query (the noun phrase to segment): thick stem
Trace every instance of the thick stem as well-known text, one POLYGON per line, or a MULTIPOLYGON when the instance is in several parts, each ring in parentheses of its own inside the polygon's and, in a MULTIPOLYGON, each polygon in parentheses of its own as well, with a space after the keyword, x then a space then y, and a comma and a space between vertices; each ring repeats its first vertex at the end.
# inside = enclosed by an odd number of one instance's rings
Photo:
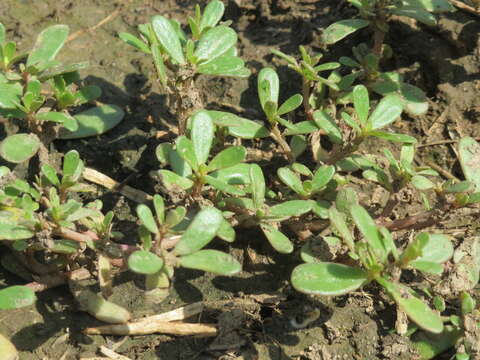
POLYGON ((179 135, 183 135, 186 133, 187 121, 190 116, 195 112, 203 108, 203 102, 199 92, 195 85, 193 76, 189 76, 183 80, 177 81, 175 86, 172 86, 170 98, 171 96, 171 104, 173 105, 175 114, 178 120, 178 129, 179 135))
POLYGON ((385 37, 385 32, 379 29, 375 29, 374 38, 374 44, 373 51, 374 55, 381 59, 382 55, 382 49, 385 37))
POLYGON ((311 81, 303 77, 302 80, 302 89, 303 101, 303 105, 307 119, 308 120, 313 120, 313 112, 310 105, 309 101, 311 89, 311 81))
POLYGON ((271 136, 281 147, 287 157, 289 162, 292 163, 295 161, 293 154, 289 145, 285 140, 283 136, 279 130, 277 125, 276 124, 272 126, 271 132, 271 136))

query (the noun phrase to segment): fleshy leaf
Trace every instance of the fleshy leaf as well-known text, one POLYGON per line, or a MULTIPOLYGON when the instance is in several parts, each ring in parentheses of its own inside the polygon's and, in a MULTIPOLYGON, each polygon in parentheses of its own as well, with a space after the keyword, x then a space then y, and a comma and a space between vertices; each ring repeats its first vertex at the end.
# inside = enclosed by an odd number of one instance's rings
POLYGON ((400 117, 403 110, 402 100, 399 96, 395 94, 391 94, 384 97, 378 104, 368 120, 368 128, 374 130, 382 128, 390 124, 400 117))
POLYGON ((217 26, 206 31, 201 37, 195 50, 194 55, 199 61, 211 61, 219 57, 229 50, 237 41, 237 35, 234 30, 226 26, 217 26))
POLYGON ((294 248, 292 242, 281 232, 273 226, 269 224, 263 223, 260 226, 268 240, 274 249, 281 253, 287 254, 292 252, 294 248))
POLYGON ((207 208, 204 208, 197 214, 184 233, 175 248, 175 253, 180 256, 191 254, 201 249, 206 245, 214 238, 224 219, 222 214, 218 209, 211 207, 207 208))
POLYGON ((354 239, 351 230, 349 229, 345 220, 345 215, 337 210, 335 206, 331 206, 328 211, 330 221, 337 234, 342 237, 345 242, 350 250, 353 251, 355 248, 354 239))
POLYGON ((159 170, 158 173, 164 186, 170 191, 186 190, 190 189, 193 185, 193 181, 185 177, 180 176, 173 172, 168 170, 159 170))
POLYGON ((128 261, 128 268, 135 273, 147 275, 152 274, 158 273, 162 268, 164 264, 163 260, 155 254, 149 251, 139 250, 134 252, 129 256, 128 261))
POLYGON ((216 0, 211 0, 207 5, 204 10, 200 23, 200 32, 209 27, 214 27, 219 22, 222 17, 224 13, 225 7, 222 1, 216 0))
POLYGON ((262 108, 265 109, 265 104, 270 101, 276 104, 278 103, 279 91, 279 78, 277 74, 274 69, 268 68, 263 68, 258 75, 258 94, 262 108))
POLYGON ((235 230, 234 229, 232 225, 225 219, 224 219, 221 224, 218 230, 217 235, 221 239, 230 243, 234 241, 236 236, 235 230))
POLYGON ((151 53, 149 46, 147 44, 137 37, 129 33, 124 32, 120 32, 119 35, 120 39, 121 39, 126 43, 130 45, 147 54, 151 53))
POLYGON ((409 318, 417 324, 420 328, 437 334, 442 332, 443 328, 443 323, 439 314, 434 311, 420 299, 413 294, 412 290, 403 285, 390 282, 380 277, 377 280, 386 290, 398 305, 401 310, 406 313, 409 318))
POLYGON ((252 192, 254 204, 256 209, 261 209, 264 203, 265 199, 265 194, 266 188, 264 176, 262 170, 259 165, 255 164, 251 164, 250 169, 250 180, 252 187, 252 192))
POLYGON ((229 133, 230 135, 245 139, 249 139, 260 138, 268 137, 270 135, 270 131, 264 126, 260 123, 247 119, 238 117, 237 124, 228 127, 229 133))
POLYGON ((13 224, 1 223, 0 221, 0 240, 17 240, 28 239, 32 238, 35 234, 29 229, 23 226, 13 224))
POLYGON ((302 195, 307 195, 306 191, 304 190, 302 182, 299 176, 287 167, 282 167, 277 170, 277 174, 282 182, 286 184, 287 186, 298 194, 302 195))
POLYGON ((35 44, 33 48, 30 52, 26 64, 27 68, 32 65, 35 65, 39 63, 45 64, 51 62, 62 48, 68 36, 69 28, 67 25, 53 25, 43 30, 38 36, 35 44))
MULTIPOLYGON (((316 110, 313 114, 313 118, 318 128, 323 129, 326 133, 328 137, 333 143, 338 144, 343 144, 342 134, 340 129, 333 119, 329 114, 322 110, 316 110)), ((315 131, 316 129, 312 129, 315 131)))
POLYGON ((464 174, 466 179, 471 182, 475 184, 476 192, 480 192, 480 144, 470 137, 465 137, 460 140, 458 149, 459 151, 459 160, 464 174))
POLYGON ((0 155, 6 160, 13 163, 20 163, 25 161, 29 159, 35 155, 40 147, 41 143, 37 136, 33 134, 16 134, 6 137, 0 144, 0 155))
POLYGON ((368 281, 368 273, 361 269, 340 264, 325 262, 310 263, 299 265, 292 271, 291 280, 293 287, 298 291, 309 294, 332 296, 341 295, 358 289, 368 281))
POLYGON ((244 146, 232 146, 225 149, 219 153, 212 159, 208 165, 208 170, 213 171, 230 167, 242 162, 245 158, 247 152, 244 146))
POLYGON ((201 250, 191 254, 181 257, 178 264, 183 267, 200 270, 222 275, 232 275, 241 271, 241 264, 234 258, 230 255, 217 250, 207 249, 209 250, 201 250))
POLYGON ((163 197, 161 195, 155 194, 153 197, 153 202, 155 210, 157 221, 158 219, 159 224, 163 224, 165 220, 165 206, 163 197))
POLYGON ((142 222, 143 225, 151 232, 155 234, 159 232, 155 219, 153 216, 151 209, 147 206, 143 204, 139 204, 141 205, 138 205, 136 211, 138 216, 142 222))
POLYGON ((245 185, 250 184, 250 170, 251 164, 241 163, 236 165, 226 168, 215 171, 209 174, 210 176, 215 178, 225 183, 232 185, 245 185))
POLYGON ((298 94, 295 94, 286 100, 280 107, 277 112, 277 114, 281 116, 282 115, 292 111, 299 107, 302 103, 303 99, 302 95, 298 94))
POLYGON ((110 130, 121 122, 124 116, 124 111, 116 105, 101 105, 103 106, 94 107, 75 115, 74 117, 78 123, 78 130, 71 132, 66 130, 60 132, 59 139, 75 139, 100 135, 110 130))
MULTIPOLYGON (((176 151, 181 158, 185 161, 196 171, 198 170, 198 163, 194 147, 193 142, 185 136, 179 136, 175 142, 176 147, 176 151)), ((186 173, 177 168, 174 161, 171 161, 173 170, 180 175, 187 175, 188 171, 186 173)), ((182 164, 180 167, 183 168, 182 164)), ((172 153, 169 154, 172 156, 172 153)))
POLYGON ((204 178, 207 183, 212 186, 216 189, 225 193, 233 195, 244 196, 245 192, 241 189, 217 179, 217 178, 207 175, 205 175, 204 178))
POLYGON ((419 190, 427 190, 435 187, 435 185, 432 181, 425 177, 420 175, 416 175, 412 177, 411 181, 413 186, 419 190))
POLYGON ((277 205, 275 205, 269 208, 268 215, 274 217, 282 218, 287 217, 300 216, 310 211, 311 211, 313 205, 311 201, 305 200, 290 200, 277 205))
POLYGON ((350 209, 351 215, 355 223, 359 229, 362 234, 366 239, 369 244, 374 250, 379 257, 380 262, 383 262, 387 255, 381 236, 377 227, 374 221, 367 211, 363 207, 359 205, 353 205, 350 209))
POLYGON ((366 87, 362 85, 358 85, 354 87, 352 94, 355 110, 362 125, 365 126, 367 123, 370 107, 368 91, 366 87))
POLYGON ((361 19, 351 19, 349 20, 342 20, 328 26, 324 31, 322 35, 322 39, 325 44, 330 45, 335 43, 339 41, 358 30, 367 26, 370 24, 370 21, 361 19))
POLYGON ((415 267, 416 262, 432 262, 441 264, 445 262, 450 259, 453 255, 454 250, 450 239, 447 235, 439 234, 429 234, 427 241, 422 248, 422 255, 409 263, 411 265, 415 267))
POLYGON ((208 113, 204 111, 199 111, 192 116, 191 120, 192 128, 191 133, 191 137, 198 165, 204 164, 207 162, 211 147, 213 142, 214 136, 214 125, 212 120, 208 113))
POLYGON ((180 41, 180 40, 175 29, 171 23, 168 19, 159 15, 153 16, 152 23, 153 29, 159 41, 163 48, 172 59, 179 64, 183 65, 185 63, 185 59, 180 41))
POLYGON ((381 131, 369 131, 368 135, 384 139, 390 141, 409 144, 413 144, 417 142, 417 140, 413 137, 409 135, 404 134, 392 133, 381 131))
POLYGON ((325 165, 319 168, 315 173, 312 180, 312 192, 317 192, 323 189, 330 181, 333 177, 335 173, 335 167, 332 165, 329 166, 325 165))
POLYGON ((28 306, 34 304, 36 300, 36 296, 34 292, 31 288, 24 286, 11 286, 4 289, 0 290, 0 310, 7 310, 16 309, 28 306))
POLYGON ((44 113, 39 113, 36 117, 40 120, 44 121, 48 121, 60 123, 66 128, 70 131, 76 131, 78 128, 78 124, 76 119, 69 115, 61 112, 42 112, 44 113))
POLYGON ((197 69, 199 73, 209 75, 223 76, 236 77, 244 78, 250 76, 250 70, 247 69, 243 60, 236 56, 229 56, 223 55, 216 58, 209 62, 200 64, 197 69))

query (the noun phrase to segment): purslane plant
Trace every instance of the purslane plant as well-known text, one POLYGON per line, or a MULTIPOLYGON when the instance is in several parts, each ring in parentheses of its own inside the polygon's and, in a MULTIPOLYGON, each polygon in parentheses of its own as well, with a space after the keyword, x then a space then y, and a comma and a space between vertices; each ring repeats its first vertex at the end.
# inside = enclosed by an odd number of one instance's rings
POLYGON ((195 112, 203 107, 203 101, 198 89, 195 85, 195 79, 200 74, 217 76, 248 77, 251 73, 244 65, 244 61, 237 54, 237 33, 226 23, 219 23, 224 13, 224 4, 218 0, 212 0, 207 5, 202 13, 199 6, 196 7, 195 16, 188 19, 191 35, 187 36, 178 21, 159 15, 154 16, 150 24, 143 24, 138 27, 141 34, 141 39, 129 33, 119 33, 120 38, 144 53, 151 54, 155 65, 160 82, 168 93, 173 113, 177 116, 179 134, 184 135, 186 131, 187 119, 195 112))
POLYGON ((18 163, 28 160, 38 152, 42 163, 48 163, 48 145, 56 138, 76 138, 101 134, 116 125, 123 117, 123 110, 113 105, 104 105, 92 108, 72 116, 67 109, 93 101, 101 95, 101 89, 95 85, 81 86, 78 71, 89 66, 86 62, 64 65, 54 59, 67 39, 69 28, 65 25, 53 25, 40 32, 32 49, 28 53, 16 54, 16 42, 7 41, 5 27, 0 22, 0 115, 10 119, 18 119, 22 130, 28 132, 14 134, 4 139, 0 145, 0 155, 9 162, 18 163))

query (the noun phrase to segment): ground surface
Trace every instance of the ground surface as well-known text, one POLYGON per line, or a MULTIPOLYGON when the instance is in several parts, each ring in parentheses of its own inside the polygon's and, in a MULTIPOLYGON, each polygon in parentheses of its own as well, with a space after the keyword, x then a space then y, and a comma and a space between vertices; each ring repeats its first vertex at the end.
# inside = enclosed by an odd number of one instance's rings
MULTIPOLYGON (((244 265, 244 273, 233 278, 205 276, 199 272, 179 271, 172 294, 160 305, 150 303, 141 290, 140 279, 126 276, 118 279, 113 300, 126 307, 137 316, 164 311, 195 301, 209 301, 202 322, 219 322, 226 330, 216 340, 151 336, 128 338, 117 348, 118 352, 133 359, 349 359, 367 359, 412 358, 408 351, 395 355, 394 349, 403 349, 398 338, 390 333, 395 320, 395 312, 391 303, 372 286, 359 293, 332 299, 324 298, 311 299, 294 292, 288 284, 289 275, 297 260, 287 256, 274 255, 258 240, 262 237, 255 232, 241 234, 232 251, 244 265), (320 318, 303 330, 293 329, 289 321, 311 307, 321 308, 320 318)), ((194 0, 130 0, 111 2, 97 0, 65 1, 4 0, 0 4, 0 21, 6 25, 9 37, 19 42, 22 49, 28 49, 41 29, 55 23, 69 24, 72 33, 89 28, 117 10, 120 14, 94 31, 82 33, 62 50, 60 59, 70 62, 88 60, 92 66, 83 73, 88 83, 97 84, 103 88, 102 102, 115 103, 125 109, 127 116, 117 128, 103 136, 86 140, 56 142, 54 151, 64 152, 74 148, 79 150, 86 164, 120 181, 135 172, 130 184, 150 193, 155 191, 148 172, 159 167, 154 152, 156 130, 167 130, 172 120, 148 57, 133 50, 118 39, 118 31, 135 32, 136 25, 147 22, 153 14, 163 14, 183 20, 193 11, 194 0)), ((478 17, 461 12, 441 16, 438 28, 424 29, 402 18, 394 21, 387 40, 396 54, 384 67, 404 71, 408 80, 427 91, 431 106, 427 115, 416 119, 405 118, 399 126, 425 144, 440 140, 450 140, 465 136, 480 137, 480 24, 478 17)), ((247 80, 208 78, 200 81, 209 109, 243 110, 252 115, 259 111, 255 84, 257 71, 272 61, 271 47, 295 55, 299 45, 306 45, 320 51, 319 33, 333 21, 350 16, 352 11, 343 1, 237 0, 227 2, 226 19, 231 19, 240 36, 240 52, 254 74, 247 80)), ((78 312, 66 288, 58 288, 42 293, 36 307, 0 313, 0 332, 10 337, 21 352, 21 359, 73 359, 93 356, 100 345, 118 342, 121 338, 81 335, 81 329, 94 324, 94 319, 82 312, 78 312)), ((452 144, 421 147, 420 162, 433 162, 457 176, 462 177, 452 144)), ((118 195, 99 189, 98 197, 118 213, 117 227, 128 234, 136 219, 131 215, 135 205, 118 195)), ((280 72, 283 99, 300 90, 299 78, 276 58, 273 62, 280 72)), ((332 53, 324 52, 328 60, 349 54, 351 46, 361 40, 368 41, 368 33, 346 41, 332 53)), ((454 217, 443 227, 455 236, 464 233, 470 220, 454 217)), ((17 280, 10 274, 0 273, 4 284, 17 280)), ((419 203, 414 201, 404 212, 414 212, 419 203)))

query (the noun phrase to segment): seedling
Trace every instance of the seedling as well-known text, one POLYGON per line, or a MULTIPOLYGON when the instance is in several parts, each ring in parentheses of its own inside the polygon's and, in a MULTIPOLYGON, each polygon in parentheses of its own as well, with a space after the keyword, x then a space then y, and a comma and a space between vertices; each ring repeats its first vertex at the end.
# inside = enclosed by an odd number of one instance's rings
POLYGON ((355 224, 362 236, 362 240, 356 240, 346 221, 345 214, 333 207, 329 209, 329 214, 331 225, 336 233, 342 238, 349 251, 350 257, 358 261, 360 265, 355 267, 336 263, 316 261, 310 257, 302 257, 311 262, 295 267, 291 279, 293 285, 297 290, 305 293, 332 296, 345 294, 364 286, 373 280, 381 285, 407 316, 421 328, 434 333, 440 333, 443 329, 443 322, 439 315, 428 306, 413 290, 398 282, 401 270, 409 268, 418 270, 428 273, 439 274, 443 272, 442 264, 453 256, 453 247, 447 235, 420 233, 402 250, 397 249, 391 234, 386 228, 378 227, 368 213, 362 206, 355 204, 349 208, 349 217, 355 224))
POLYGON ((152 55, 160 82, 169 95, 170 104, 173 108, 173 112, 177 117, 179 125, 179 134, 184 135, 186 131, 187 119, 204 106, 199 90, 195 86, 195 78, 200 74, 217 76, 248 77, 251 73, 245 66, 243 60, 237 56, 237 35, 228 23, 219 23, 224 13, 224 4, 218 0, 212 0, 207 5, 202 13, 198 4, 196 7, 195 16, 188 19, 191 34, 188 38, 178 21, 159 15, 153 17, 151 23, 139 25, 140 38, 128 33, 119 33, 121 39, 144 53, 152 55))
POLYGON ((101 89, 94 85, 79 87, 79 70, 86 68, 89 64, 84 62, 67 65, 63 65, 54 59, 67 39, 69 28, 65 25, 55 25, 47 28, 40 33, 32 50, 24 54, 16 54, 16 43, 11 41, 7 42, 5 27, 0 22, 0 115, 7 118, 20 120, 21 127, 30 133, 22 133, 9 136, 0 143, 0 155, 9 162, 18 163, 28 160, 39 152, 42 163, 48 163, 48 152, 47 147, 55 138, 74 138, 101 134, 117 124, 123 118, 123 111, 114 105, 104 105, 73 116, 66 109, 86 104, 98 98, 101 94, 101 89), (46 90, 47 84, 51 91, 46 90))
POLYGON ((234 240, 235 232, 219 210, 213 207, 206 207, 202 209, 195 215, 186 228, 180 223, 185 220, 186 209, 181 207, 165 212, 165 206, 163 198, 155 194, 153 201, 155 212, 155 217, 148 206, 140 204, 137 208, 137 213, 142 223, 139 229, 139 234, 141 241, 141 249, 134 252, 129 256, 128 266, 131 271, 146 275, 146 290, 152 290, 158 288, 168 288, 174 273, 174 267, 182 267, 206 271, 223 275, 231 275, 241 271, 241 264, 230 255, 217 250, 203 248, 211 242, 216 235, 230 241, 234 240), (183 234, 174 237, 174 234, 183 234))

